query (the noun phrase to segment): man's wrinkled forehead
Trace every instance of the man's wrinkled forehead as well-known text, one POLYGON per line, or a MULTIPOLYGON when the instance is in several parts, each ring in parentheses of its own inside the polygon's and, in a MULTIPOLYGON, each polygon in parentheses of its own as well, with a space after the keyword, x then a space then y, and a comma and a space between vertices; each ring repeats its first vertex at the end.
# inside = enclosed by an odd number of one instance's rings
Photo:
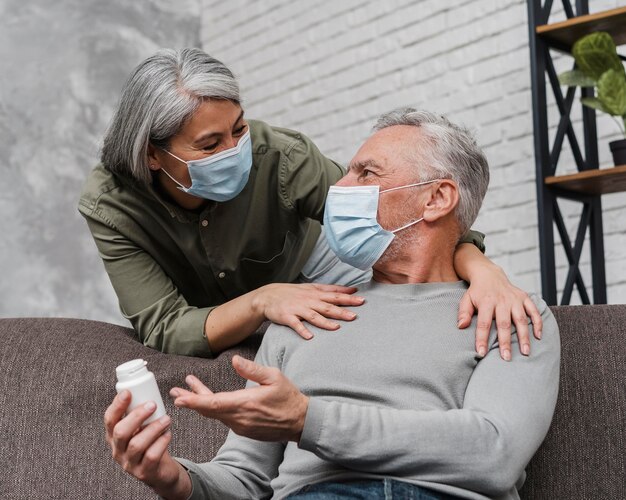
POLYGON ((376 132, 366 140, 348 166, 348 170, 358 174, 365 169, 377 174, 391 173, 393 171, 408 169, 412 170, 415 168, 416 150, 421 143, 418 128, 410 126, 392 126, 376 132))

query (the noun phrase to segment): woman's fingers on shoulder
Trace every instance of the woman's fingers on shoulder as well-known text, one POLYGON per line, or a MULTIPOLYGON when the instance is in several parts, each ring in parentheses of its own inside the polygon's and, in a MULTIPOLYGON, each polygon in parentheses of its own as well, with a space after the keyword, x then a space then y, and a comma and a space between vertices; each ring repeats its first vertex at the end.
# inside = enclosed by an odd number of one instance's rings
POLYGON ((293 316, 283 323, 284 325, 289 327, 293 330, 299 335, 306 340, 313 338, 313 334, 307 329, 299 318, 295 316, 293 316))
POLYGON ((530 297, 527 297, 524 302, 524 308, 527 314, 531 319, 533 325, 533 329, 534 335, 537 339, 541 339, 543 324, 543 320, 540 312, 536 305, 530 297))
POLYGON ((320 296, 320 300, 336 305, 351 306, 357 306, 363 304, 365 300, 363 297, 354 295, 347 295, 342 293, 336 292, 325 292, 320 296))
POLYGON ((330 284, 320 284, 312 283, 311 285, 315 288, 322 291, 327 292, 335 292, 345 294, 352 294, 359 290, 355 287, 350 287, 338 285, 330 284))

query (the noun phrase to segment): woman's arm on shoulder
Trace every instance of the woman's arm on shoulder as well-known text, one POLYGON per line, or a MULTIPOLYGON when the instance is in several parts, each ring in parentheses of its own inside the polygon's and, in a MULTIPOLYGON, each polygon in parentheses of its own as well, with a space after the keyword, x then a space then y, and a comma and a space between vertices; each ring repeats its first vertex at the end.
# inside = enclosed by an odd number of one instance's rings
POLYGON ((144 345, 164 352, 188 356, 211 357, 245 339, 267 320, 288 326, 305 338, 313 337, 303 321, 324 329, 335 330, 340 327, 335 318, 349 321, 355 318, 354 313, 340 306, 359 306, 364 300, 353 295, 357 288, 316 284, 271 284, 252 291, 223 304, 210 307, 200 308, 189 305, 170 278, 150 254, 122 234, 113 227, 94 217, 88 217, 87 222, 118 298, 122 314, 130 321, 144 345))

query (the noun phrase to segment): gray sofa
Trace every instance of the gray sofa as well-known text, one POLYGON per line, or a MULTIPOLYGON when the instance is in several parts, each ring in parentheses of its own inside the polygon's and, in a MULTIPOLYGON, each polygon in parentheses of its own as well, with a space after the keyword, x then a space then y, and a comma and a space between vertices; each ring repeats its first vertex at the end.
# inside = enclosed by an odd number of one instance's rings
MULTIPOLYGON (((182 384, 187 373, 195 373, 215 391, 238 389, 244 385, 229 364, 234 352, 252 359, 261 335, 255 335, 242 345, 224 353, 214 360, 167 355, 144 347, 135 340, 132 330, 100 322, 70 319, 0 319, 0 499, 122 499, 155 498, 150 490, 124 473, 112 460, 103 434, 102 413, 113 397, 116 365, 133 358, 144 358, 156 376, 173 422, 172 453, 199 461, 211 459, 226 436, 226 429, 221 423, 205 419, 190 411, 176 409, 167 395, 168 388, 182 384)), ((625 461, 626 439, 625 371, 626 365, 626 305, 560 307, 552 308, 561 327, 562 345, 561 389, 555 417, 546 440, 527 468, 528 478, 521 497, 533 499, 626 499, 625 461)))

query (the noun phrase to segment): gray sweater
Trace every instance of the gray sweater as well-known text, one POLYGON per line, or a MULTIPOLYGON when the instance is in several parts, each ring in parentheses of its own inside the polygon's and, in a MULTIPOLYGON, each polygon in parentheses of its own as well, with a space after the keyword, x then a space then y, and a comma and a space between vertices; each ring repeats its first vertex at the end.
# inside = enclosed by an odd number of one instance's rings
POLYGON ((385 285, 373 281, 360 286, 359 294, 366 298, 366 304, 353 310, 360 316, 353 322, 344 322, 336 332, 314 329, 315 338, 307 342, 284 326, 269 327, 256 358, 259 364, 277 367, 311 399, 300 443, 266 443, 238 436, 231 431, 224 445, 211 463, 199 464, 179 459, 190 471, 194 490, 191 498, 239 499, 284 498, 310 483, 389 477, 462 498, 519 498, 517 491, 525 479, 524 469, 546 435, 553 414, 558 388, 560 342, 556 322, 543 300, 533 297, 544 319, 543 340, 531 339, 531 357, 521 356, 514 335, 511 362, 500 359, 495 329, 490 334, 490 350, 482 361, 475 356, 475 322, 467 331, 456 328, 458 305, 467 286, 462 282, 400 285, 385 285))

